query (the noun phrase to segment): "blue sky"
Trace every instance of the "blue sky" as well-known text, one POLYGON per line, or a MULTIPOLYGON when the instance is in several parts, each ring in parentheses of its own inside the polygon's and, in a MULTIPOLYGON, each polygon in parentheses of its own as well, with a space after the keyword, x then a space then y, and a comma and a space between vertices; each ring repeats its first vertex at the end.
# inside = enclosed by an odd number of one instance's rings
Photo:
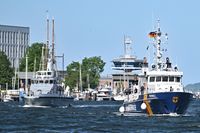
MULTIPOLYGON (((49 10, 49 17, 53 16, 55 18, 56 50, 57 55, 65 54, 65 66, 74 61, 79 61, 85 57, 97 56, 101 56, 106 63, 105 70, 103 75, 112 74, 111 65, 112 65, 111 60, 123 54, 123 36, 126 35, 130 36, 133 40, 133 54, 137 55, 138 59, 148 55, 146 49, 149 44, 148 34, 156 23, 156 21, 159 17, 161 24, 161 28, 163 32, 167 32, 169 37, 168 43, 164 46, 168 49, 168 55, 171 59, 184 73, 183 83, 185 84, 199 82, 200 69, 200 15, 199 0, 151 0, 0 0, 0 24, 10 25, 25 26, 30 27, 30 44, 34 42, 46 42, 46 10, 49 10)), ((58 62, 61 67, 61 61, 58 62)))

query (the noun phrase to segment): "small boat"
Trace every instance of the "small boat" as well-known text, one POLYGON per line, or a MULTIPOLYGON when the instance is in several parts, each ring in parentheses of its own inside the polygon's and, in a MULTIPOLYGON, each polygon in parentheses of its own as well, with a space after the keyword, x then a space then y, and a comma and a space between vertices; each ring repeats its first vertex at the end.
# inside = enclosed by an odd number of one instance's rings
MULTIPOLYGON (((28 94, 24 96, 24 103, 25 105, 42 106, 50 106, 54 107, 61 106, 69 106, 74 100, 74 98, 65 94, 65 90, 63 86, 61 84, 61 80, 58 76, 56 69, 56 63, 54 53, 54 43, 52 40, 52 45, 51 54, 48 45, 50 44, 45 45, 43 48, 44 52, 42 52, 42 70, 37 71, 33 79, 32 78, 30 89, 28 94), (47 53, 46 55, 44 54, 47 53)), ((54 19, 53 21, 53 26, 54 24, 54 19)))
POLYGON ((104 101, 113 100, 112 91, 110 87, 104 87, 106 88, 102 88, 99 90, 98 91, 96 99, 98 101, 104 101))
POLYGON ((15 100, 11 98, 11 96, 6 94, 6 95, 3 96, 3 102, 10 102, 15 100))
MULTIPOLYGON (((138 84, 135 93, 129 95, 127 99, 119 109, 120 112, 124 113, 128 112, 129 113, 146 113, 150 116, 154 115, 155 114, 184 114, 186 111, 191 100, 192 100, 193 94, 188 92, 185 92, 182 82, 183 72, 179 71, 178 67, 176 66, 173 67, 168 57, 164 60, 162 54, 163 51, 161 47, 162 41, 162 33, 159 26, 159 22, 158 20, 158 25, 156 31, 150 32, 149 35, 154 41, 154 45, 156 53, 155 52, 154 59, 154 64, 150 67, 148 67, 148 63, 146 58, 144 58, 143 62, 141 65, 141 69, 139 73, 137 74, 138 80, 138 84)), ((166 39, 167 38, 167 34, 165 34, 166 39)))
POLYGON ((113 96, 113 99, 116 101, 124 101, 127 97, 125 94, 121 93, 120 94, 113 96))

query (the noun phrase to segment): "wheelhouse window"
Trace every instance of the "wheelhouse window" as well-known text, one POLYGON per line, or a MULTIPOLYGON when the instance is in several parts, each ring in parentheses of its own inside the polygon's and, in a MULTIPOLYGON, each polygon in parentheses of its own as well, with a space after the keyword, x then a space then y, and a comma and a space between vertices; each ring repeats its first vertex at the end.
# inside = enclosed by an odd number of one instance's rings
POLYGON ((43 83, 43 80, 40 80, 39 83, 43 83))
POLYGON ((155 82, 155 77, 150 77, 150 82, 155 82))
POLYGON ((47 72, 48 75, 51 75, 51 72, 47 72))
POLYGON ((181 80, 181 78, 179 77, 175 77, 175 82, 180 82, 181 80))
POLYGON ((163 82, 168 82, 168 76, 163 76, 162 79, 163 82))
POLYGON ((157 76, 156 78, 156 82, 161 82, 161 76, 157 76))
POLYGON ((53 84, 54 81, 52 80, 50 80, 50 84, 53 84))
POLYGON ((174 76, 170 76, 169 78, 169 82, 174 82, 174 76))

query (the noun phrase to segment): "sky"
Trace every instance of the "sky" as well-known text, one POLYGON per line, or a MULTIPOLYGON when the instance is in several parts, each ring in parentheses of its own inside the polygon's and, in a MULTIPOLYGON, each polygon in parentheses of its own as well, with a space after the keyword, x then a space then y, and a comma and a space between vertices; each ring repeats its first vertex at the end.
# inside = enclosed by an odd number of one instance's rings
MULTIPOLYGON (((132 54, 140 58, 153 56, 145 48, 150 45, 150 52, 153 48, 148 37, 148 33, 154 29, 157 19, 159 19, 161 29, 164 33, 168 33, 168 41, 164 45, 167 50, 166 56, 169 56, 171 60, 184 74, 183 81, 184 85, 191 83, 200 82, 199 74, 200 75, 200 24, 200 0, 0 0, 0 24, 5 25, 9 25, 30 27, 30 45, 35 42, 46 42, 46 23, 47 9, 50 18, 54 17, 55 21, 55 41, 56 55, 65 55, 65 67, 73 61, 80 61, 85 57, 100 56, 106 62, 105 69, 102 75, 106 76, 112 74, 112 60, 123 54, 123 41, 124 35, 130 36, 133 41, 133 49, 132 54)), ((61 60, 58 60, 58 65, 62 67, 61 60)))

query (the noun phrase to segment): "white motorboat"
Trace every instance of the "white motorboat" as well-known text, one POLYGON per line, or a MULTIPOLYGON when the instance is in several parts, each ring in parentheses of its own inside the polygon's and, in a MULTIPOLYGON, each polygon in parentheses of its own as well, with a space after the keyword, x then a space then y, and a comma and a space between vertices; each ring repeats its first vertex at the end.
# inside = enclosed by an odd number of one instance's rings
POLYGON ((112 92, 111 88, 107 87, 103 88, 99 90, 98 91, 96 99, 97 101, 101 101, 108 100, 106 101, 110 100, 113 100, 112 92))
POLYGON ((4 95, 3 100, 3 102, 7 102, 14 101, 14 99, 12 99, 10 95, 4 95))

